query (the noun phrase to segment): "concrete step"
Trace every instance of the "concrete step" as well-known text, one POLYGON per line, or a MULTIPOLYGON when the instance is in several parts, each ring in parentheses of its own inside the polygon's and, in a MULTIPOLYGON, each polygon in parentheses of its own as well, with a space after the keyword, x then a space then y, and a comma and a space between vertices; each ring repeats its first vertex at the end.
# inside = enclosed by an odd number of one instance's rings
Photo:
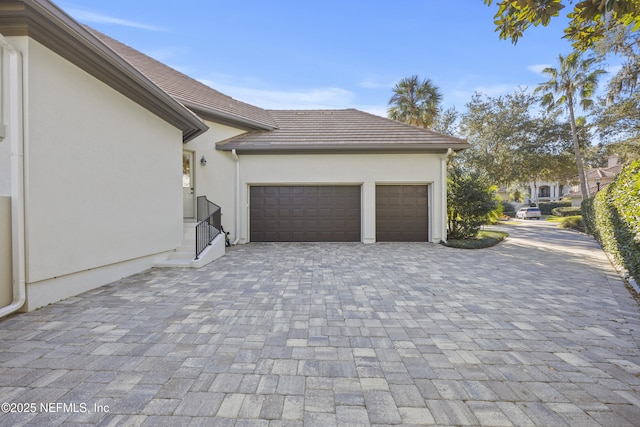
POLYGON ((180 246, 168 255, 167 259, 153 264, 157 267, 182 267, 186 268, 191 267, 195 257, 195 247, 196 243, 195 228, 197 224, 195 221, 191 221, 183 223, 183 238, 180 246))
POLYGON ((182 245, 175 249, 175 253, 176 252, 195 253, 195 242, 194 244, 184 245, 184 242, 182 245))
POLYGON ((186 268, 190 268, 191 266, 191 259, 183 259, 185 258, 177 259, 170 259, 172 258, 154 263, 154 267, 171 267, 186 268))
POLYGON ((195 256, 195 249, 193 248, 185 248, 187 249, 183 250, 182 251, 180 247, 173 252, 169 254, 169 258, 172 259, 187 259, 192 260, 195 256))

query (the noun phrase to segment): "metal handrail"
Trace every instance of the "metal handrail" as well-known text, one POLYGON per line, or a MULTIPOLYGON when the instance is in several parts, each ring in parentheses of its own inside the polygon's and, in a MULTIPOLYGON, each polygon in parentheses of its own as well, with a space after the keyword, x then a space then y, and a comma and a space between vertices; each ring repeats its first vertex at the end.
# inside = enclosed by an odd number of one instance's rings
POLYGON ((196 252, 195 259, 198 259, 200 255, 222 230, 221 221, 221 207, 210 201, 204 196, 197 196, 197 217, 198 223, 196 226, 196 252))

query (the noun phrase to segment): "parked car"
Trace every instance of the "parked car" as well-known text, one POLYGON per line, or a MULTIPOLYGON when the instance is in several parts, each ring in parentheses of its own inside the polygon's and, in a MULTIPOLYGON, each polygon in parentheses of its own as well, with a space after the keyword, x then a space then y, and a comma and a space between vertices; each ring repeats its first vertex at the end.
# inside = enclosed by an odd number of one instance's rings
POLYGON ((540 219, 541 217, 541 212, 539 208, 535 207, 522 207, 516 214, 516 218, 523 219, 529 219, 533 218, 540 219))

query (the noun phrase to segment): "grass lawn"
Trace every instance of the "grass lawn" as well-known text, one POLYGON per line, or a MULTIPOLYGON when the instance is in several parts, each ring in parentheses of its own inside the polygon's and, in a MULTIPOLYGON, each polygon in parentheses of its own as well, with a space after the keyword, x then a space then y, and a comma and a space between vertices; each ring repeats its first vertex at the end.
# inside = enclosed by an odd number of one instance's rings
POLYGON ((480 249, 494 246, 503 240, 508 237, 508 233, 500 231, 490 230, 481 230, 475 239, 458 240, 452 239, 447 241, 444 245, 450 247, 465 249, 480 249))
POLYGON ((555 216, 551 215, 545 217, 546 221, 551 222, 557 223, 561 223, 563 219, 563 217, 555 216))

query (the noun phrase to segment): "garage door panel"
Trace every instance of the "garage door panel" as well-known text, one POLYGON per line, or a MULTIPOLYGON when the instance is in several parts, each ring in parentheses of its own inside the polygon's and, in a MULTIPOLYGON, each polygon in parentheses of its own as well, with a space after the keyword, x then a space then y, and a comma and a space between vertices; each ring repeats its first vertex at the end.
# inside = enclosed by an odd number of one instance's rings
POLYGON ((250 191, 250 241, 361 241, 361 215, 360 186, 251 186, 250 191), (274 213, 276 221, 272 221, 274 213))
POLYGON ((336 226, 336 225, 331 219, 327 219, 319 218, 318 220, 318 224, 319 232, 323 231, 321 230, 326 230, 336 226))
POLYGON ((270 188, 266 188, 264 189, 264 193, 265 195, 269 195, 278 194, 278 188, 276 187, 272 187, 270 188))
POLYGON ((376 190, 376 240, 380 242, 389 241, 428 241, 428 230, 429 226, 428 211, 428 185, 377 185, 376 190))

